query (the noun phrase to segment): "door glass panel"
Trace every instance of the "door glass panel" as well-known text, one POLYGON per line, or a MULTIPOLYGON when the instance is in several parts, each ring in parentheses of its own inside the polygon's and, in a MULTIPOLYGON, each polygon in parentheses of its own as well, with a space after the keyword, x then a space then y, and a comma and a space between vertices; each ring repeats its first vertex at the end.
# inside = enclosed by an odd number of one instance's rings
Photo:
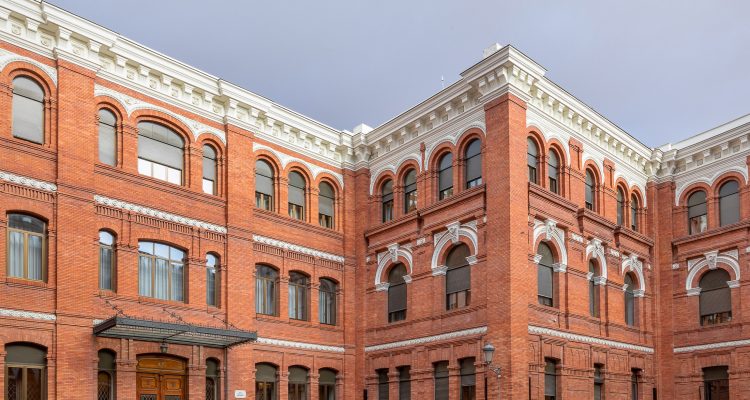
POLYGON ((26 400, 42 400, 42 370, 34 368, 29 368, 26 370, 27 382, 26 389, 27 393, 26 396, 26 400))
POLYGON ((155 400, 157 399, 157 395, 155 394, 143 394, 140 396, 140 400, 155 400))

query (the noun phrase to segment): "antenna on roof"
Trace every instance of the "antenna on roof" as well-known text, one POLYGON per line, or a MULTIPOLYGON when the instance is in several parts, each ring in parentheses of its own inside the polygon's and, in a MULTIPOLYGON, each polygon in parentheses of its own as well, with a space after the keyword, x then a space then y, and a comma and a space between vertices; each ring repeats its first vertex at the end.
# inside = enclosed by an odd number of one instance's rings
POLYGON ((444 76, 441 75, 441 89, 444 89, 444 76))

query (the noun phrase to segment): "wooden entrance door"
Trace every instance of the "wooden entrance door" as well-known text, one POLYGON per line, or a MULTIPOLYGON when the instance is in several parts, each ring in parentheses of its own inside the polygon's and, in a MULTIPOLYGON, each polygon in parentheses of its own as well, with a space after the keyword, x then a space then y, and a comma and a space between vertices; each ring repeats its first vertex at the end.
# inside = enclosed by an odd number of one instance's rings
POLYGON ((185 380, 185 363, 181 360, 156 356, 146 356, 138 359, 137 376, 137 400, 186 400, 185 380))

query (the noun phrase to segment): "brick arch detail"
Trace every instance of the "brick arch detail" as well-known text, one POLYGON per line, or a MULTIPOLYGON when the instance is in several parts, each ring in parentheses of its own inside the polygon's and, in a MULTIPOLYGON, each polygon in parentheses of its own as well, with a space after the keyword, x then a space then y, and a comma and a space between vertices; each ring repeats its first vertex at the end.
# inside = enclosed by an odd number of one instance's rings
POLYGON ((554 247, 558 251, 560 268, 559 267, 560 272, 565 272, 568 264, 568 257, 566 248, 564 231, 557 227, 557 222, 551 218, 544 221, 538 220, 534 221, 533 237, 534 249, 535 253, 539 242, 544 241, 553 243, 554 247))
MULTIPOLYGON (((636 275, 639 285, 639 289, 634 291, 634 297, 643 297, 645 294, 645 277, 643 271, 643 263, 639 259, 637 255, 633 254, 624 257, 621 266, 621 273, 624 277, 625 273, 632 272, 636 275)), ((623 291, 625 288, 623 285, 623 291)))
POLYGON ((704 270, 713 270, 719 268, 725 269, 729 272, 733 279, 727 282, 730 288, 734 288, 739 287, 741 276, 741 270, 738 258, 738 250, 733 250, 720 253, 716 251, 709 252, 704 254, 704 258, 688 264, 689 272, 686 278, 685 286, 688 296, 696 295, 700 294, 700 287, 697 286, 696 278, 703 274, 704 270))
POLYGON ((475 262, 478 250, 477 220, 464 223, 456 222, 446 225, 446 230, 438 234, 434 235, 434 245, 431 263, 432 276, 443 275, 448 271, 446 266, 440 264, 441 257, 447 248, 459 242, 461 238, 467 238, 469 246, 472 251, 471 257, 473 257, 473 260, 468 260, 470 265, 475 262))
POLYGON ((731 166, 723 169, 717 172, 711 177, 702 177, 682 185, 675 190, 675 205, 678 206, 682 203, 686 202, 686 198, 682 195, 690 191, 696 186, 701 183, 707 185, 707 196, 713 196, 714 192, 714 183, 720 180, 723 180, 731 175, 737 177, 741 186, 746 184, 748 180, 748 167, 744 165, 742 166, 731 166))
POLYGON ((599 263, 600 271, 600 276, 594 280, 595 284, 600 285, 606 285, 608 274, 607 262, 604 247, 601 240, 596 238, 592 238, 589 242, 586 248, 586 260, 595 259, 599 263))
POLYGON ((290 156, 284 153, 278 151, 268 146, 257 143, 253 143, 253 151, 257 154, 265 153, 272 155, 274 159, 278 161, 278 168, 281 174, 288 173, 288 165, 292 164, 305 170, 309 182, 314 182, 320 174, 325 173, 335 178, 338 183, 340 188, 344 188, 344 183, 343 176, 339 173, 330 170, 313 164, 309 162, 296 157, 290 156))
POLYGON ((411 283, 411 277, 413 273, 413 263, 412 250, 410 245, 401 245, 397 243, 388 245, 387 250, 377 254, 377 260, 378 264, 375 276, 375 283, 376 291, 384 291, 388 289, 388 282, 383 282, 383 275, 387 268, 388 267, 399 262, 403 263, 406 267, 408 271, 408 275, 404 276, 404 279, 407 284, 411 283))

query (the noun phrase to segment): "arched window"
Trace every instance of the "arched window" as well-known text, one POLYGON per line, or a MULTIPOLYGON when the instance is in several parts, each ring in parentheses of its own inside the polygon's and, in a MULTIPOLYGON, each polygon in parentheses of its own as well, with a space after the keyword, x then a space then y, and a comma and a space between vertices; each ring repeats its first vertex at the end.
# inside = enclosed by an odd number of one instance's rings
POLYGON ((464 244, 458 244, 449 251, 446 258, 446 267, 448 268, 446 274, 446 309, 449 310, 464 307, 470 305, 470 293, 471 283, 470 266, 466 258, 471 255, 468 246, 464 244))
POLYGON ((98 113, 99 125, 98 131, 99 137, 98 136, 99 158, 100 162, 113 166, 116 165, 117 156, 116 151, 117 146, 116 141, 116 126, 117 120, 115 115, 111 111, 104 109, 100 109, 98 113))
POLYGON ((441 157, 438 164, 438 189, 439 199, 441 200, 453 195, 453 182, 452 153, 448 152, 441 157))
POLYGON ((332 185, 326 182, 321 182, 319 186, 319 196, 318 200, 319 216, 319 222, 320 226, 331 229, 334 227, 335 193, 332 185))
POLYGON ((482 168, 481 147, 481 143, 479 139, 474 139, 467 146, 464 154, 465 162, 465 187, 468 189, 482 184, 482 168))
POLYGON ((554 290, 553 265, 555 262, 552 251, 546 243, 543 242, 539 244, 537 254, 541 257, 538 265, 538 300, 539 304, 552 307, 554 304, 554 290))
POLYGON ((288 390, 288 400, 308 400, 308 373, 307 369, 300 367, 289 367, 288 390))
POLYGON ((304 320, 308 320, 309 284, 309 277, 299 272, 291 272, 290 274, 288 287, 289 295, 288 301, 289 315, 289 319, 304 320))
POLYGON ((272 168, 265 160, 257 160, 255 164, 255 189, 256 207, 266 210, 273 211, 274 207, 273 199, 274 195, 274 173, 272 168))
POLYGON ((219 378, 219 362, 215 359, 211 358, 206 360, 206 382, 205 391, 206 395, 205 400, 218 400, 219 398, 218 392, 219 384, 218 386, 219 378))
POLYGON ((219 257, 209 252, 206 256, 206 297, 207 305, 214 306, 218 306, 218 297, 220 284, 220 280, 218 274, 218 269, 220 264, 219 257))
POLYGON ((704 400, 730 400, 728 366, 715 366, 713 367, 707 367, 702 369, 704 382, 704 400))
POLYGON ((550 149, 549 153, 548 166, 548 170, 549 190, 555 194, 559 194, 559 158, 555 150, 550 149))
POLYGON ((256 265, 256 311, 258 314, 273 315, 273 316, 277 315, 278 283, 279 276, 277 270, 271 267, 264 265, 256 265))
POLYGON ((625 204, 625 197, 623 189, 619 186, 617 189, 616 201, 617 199, 617 225, 622 226, 624 222, 625 204))
POLYGON ((404 320, 406 319, 407 303, 407 286, 404 277, 407 273, 406 268, 401 262, 392 267, 389 273, 388 278, 389 285, 388 290, 388 322, 394 322, 404 320))
POLYGON ((277 372, 277 368, 273 365, 265 363, 260 363, 255 365, 256 371, 255 377, 256 387, 256 400, 276 400, 278 395, 277 372))
POLYGON ((153 122, 139 122, 138 127, 138 170, 140 174, 179 185, 182 184, 184 140, 178 134, 169 128, 153 122))
POLYGON ((8 214, 8 276, 18 278, 41 281, 46 279, 46 225, 44 221, 28 215, 20 214, 8 214))
POLYGON ((737 180, 731 180, 721 185, 719 192, 720 225, 723 226, 735 223, 740 220, 739 199, 739 186, 737 180))
POLYGON ((637 232, 639 228, 638 219, 638 214, 640 207, 640 203, 636 195, 631 195, 630 209, 631 229, 637 232))
POLYGON ((732 317, 731 296, 731 290, 727 283, 730 279, 729 274, 724 270, 720 269, 717 269, 706 272, 699 281, 700 293, 700 321, 701 325, 709 325, 730 322, 732 317))
POLYGON ((410 169, 405 175, 403 184, 404 186, 404 212, 407 213, 414 211, 417 207, 417 191, 416 172, 414 169, 410 169))
POLYGON ((592 171, 587 168, 585 178, 585 204, 586 208, 590 210, 595 211, 596 207, 596 180, 592 171))
POLYGON ((636 321, 635 320, 635 299, 634 292, 635 280, 631 273, 627 273, 624 278, 625 290, 624 296, 625 308, 625 321, 628 326, 634 326, 636 321))
POLYGON ((304 220, 305 218, 304 210, 306 201, 306 182, 303 176, 299 172, 293 171, 289 173, 288 183, 288 212, 290 217, 300 220, 304 220))
POLYGON ((689 234, 695 234, 703 232, 707 229, 707 215, 706 192, 702 190, 700 190, 693 193, 689 196, 687 204, 688 210, 688 214, 689 234))
POLYGON ((391 221, 393 218, 393 184, 392 180, 388 180, 383 183, 381 191, 381 197, 382 219, 383 222, 391 221))
POLYGON ((116 276, 115 271, 115 263, 114 236, 109 232, 102 229, 99 233, 99 289, 104 290, 114 290, 114 281, 116 276))
POLYGON ((589 260, 589 273, 591 277, 589 280, 589 307, 591 316, 597 318, 599 317, 599 296, 599 287, 596 283, 596 278, 600 275, 598 266, 594 260, 589 260))
POLYGON ((14 137, 40 144, 44 144, 44 91, 38 83, 28 77, 20 76, 13 79, 12 116, 12 133, 14 137))
POLYGON ((327 368, 319 370, 319 397, 318 395, 319 400, 336 400, 336 371, 327 368))
POLYGON ((139 241, 139 295, 163 300, 184 301, 184 262, 187 254, 182 250, 165 244, 147 241, 139 241))
POLYGON ((476 361, 474 357, 459 359, 460 371, 460 400, 476 400, 476 382, 475 363, 476 361))
POLYGON ((19 343, 5 345, 6 358, 5 356, 5 387, 7 399, 12 400, 43 400, 47 398, 46 387, 46 363, 47 353, 45 349, 33 345, 19 343))
POLYGON ((336 325, 337 309, 337 297, 338 285, 330 279, 322 278, 320 279, 319 296, 319 320, 321 324, 336 325))
POLYGON ((217 159, 216 150, 212 147, 208 145, 204 145, 203 148, 202 171, 203 175, 202 185, 204 193, 214 195, 216 194, 217 168, 217 159))
POLYGON ((527 137, 527 158, 528 174, 528 178, 529 182, 533 183, 538 184, 537 176, 538 160, 538 149, 536 144, 533 139, 527 137))
POLYGON ((116 392, 114 385, 116 381, 115 376, 116 371, 115 360, 116 357, 114 352, 107 350, 98 350, 97 395, 97 400, 114 400, 116 392))

